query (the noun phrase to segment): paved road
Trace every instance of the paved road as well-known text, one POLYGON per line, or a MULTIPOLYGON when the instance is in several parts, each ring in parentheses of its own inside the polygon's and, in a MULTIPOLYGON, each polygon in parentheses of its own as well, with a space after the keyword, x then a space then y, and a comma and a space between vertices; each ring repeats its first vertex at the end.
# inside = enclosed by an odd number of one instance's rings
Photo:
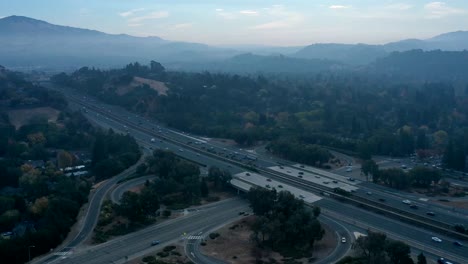
MULTIPOLYGON (((162 124, 131 114, 119 107, 102 104, 91 100, 92 104, 99 107, 103 111, 112 113, 122 117, 126 117, 133 125, 155 131, 155 133, 160 133, 166 137, 197 146, 202 150, 210 150, 221 156, 228 156, 232 159, 241 161, 247 163, 243 156, 251 155, 251 152, 228 146, 223 146, 218 143, 212 143, 207 139, 188 134, 172 129, 165 128, 162 124)), ((166 141, 161 141, 154 143, 149 146, 172 150, 181 156, 211 166, 215 165, 222 168, 227 169, 233 173, 241 172, 243 169, 204 155, 200 155, 198 151, 188 150, 179 146, 166 141)), ((153 135, 137 130, 127 128, 112 119, 102 115, 102 113, 87 110, 87 117, 98 119, 100 123, 104 123, 118 130, 119 128, 124 131, 128 131, 132 135, 141 141, 149 143, 153 135)), ((265 167, 277 165, 278 161, 267 157, 261 157, 256 161, 250 161, 250 163, 259 166, 265 167)), ((384 224, 390 221, 386 218, 374 219, 366 219, 370 225, 380 227, 384 230, 390 227, 384 224)), ((413 238, 421 241, 420 247, 432 243, 426 239, 432 235, 430 231, 423 231, 413 238)), ((382 192, 382 196, 389 201, 395 199, 395 206, 406 209, 407 207, 401 203, 401 200, 396 199, 388 194, 382 192)), ((441 212, 439 216, 445 215, 448 217, 453 217, 453 221, 464 223, 464 219, 457 215, 450 212, 441 212)), ((344 211, 341 207, 333 209, 347 214, 356 209, 356 207, 351 207, 344 211)), ((448 254, 452 254, 453 249, 444 248, 448 254)), ((397 229, 396 234, 406 234, 405 231, 398 231, 397 229)), ((67 93, 68 97, 71 95, 77 97, 76 93, 67 93)), ((460 252, 461 256, 466 256, 467 252, 460 252)), ((285 164, 290 164, 290 162, 285 162, 285 164)), ((424 215, 425 211, 420 213, 424 215)), ((379 189, 374 192, 379 192, 379 189)))
POLYGON ((161 248, 184 238, 183 234, 192 235, 197 234, 202 228, 214 228, 223 224, 233 221, 239 217, 238 212, 248 210, 248 205, 245 200, 237 199, 230 199, 211 205, 213 206, 196 211, 194 211, 185 216, 170 221, 157 224, 136 232, 120 237, 99 245, 82 249, 60 259, 56 263, 96 264, 109 263, 123 263, 127 260, 143 255, 161 248), (152 240, 158 240, 162 243, 157 246, 151 246, 152 240))
POLYGON ((88 206, 86 214, 82 222, 81 229, 74 239, 73 239, 61 248, 58 252, 54 252, 50 255, 41 258, 33 263, 50 263, 54 261, 59 258, 62 254, 66 254, 72 250, 83 242, 89 237, 93 230, 95 225, 96 225, 102 203, 103 200, 109 190, 120 180, 127 177, 135 172, 137 166, 143 162, 145 157, 149 154, 147 151, 144 151, 142 156, 138 162, 121 173, 106 181, 99 185, 98 189, 95 189, 88 206))
POLYGON ((383 232, 396 239, 403 241, 413 247, 423 251, 431 253, 438 256, 443 256, 448 259, 451 259, 460 263, 468 263, 468 252, 465 248, 452 245, 453 239, 419 228, 376 214, 370 212, 350 205, 327 199, 322 199, 314 204, 322 208, 322 213, 327 216, 346 222, 351 225, 361 227, 375 231, 383 232), (436 236, 442 239, 443 243, 436 243, 431 240, 431 236, 436 236))
POLYGON ((121 198, 125 192, 137 186, 144 184, 147 180, 151 180, 156 178, 156 176, 154 175, 147 175, 149 176, 144 176, 126 181, 119 184, 112 190, 110 194, 110 198, 113 203, 119 204, 121 198))

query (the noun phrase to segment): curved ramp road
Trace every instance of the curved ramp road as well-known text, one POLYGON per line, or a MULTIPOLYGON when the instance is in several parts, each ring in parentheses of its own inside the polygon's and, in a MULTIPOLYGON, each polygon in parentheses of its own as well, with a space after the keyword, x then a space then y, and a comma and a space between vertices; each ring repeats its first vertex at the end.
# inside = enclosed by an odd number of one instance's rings
POLYGON ((133 188, 139 186, 143 184, 148 180, 150 180, 156 178, 156 176, 154 175, 147 175, 149 176, 144 176, 120 183, 117 187, 112 190, 110 194, 110 198, 113 203, 119 204, 122 197, 125 192, 128 191, 133 188))
POLYGON ((98 187, 95 191, 90 200, 85 217, 82 221, 81 229, 74 239, 73 239, 65 245, 58 251, 51 253, 51 255, 41 259, 40 259, 34 263, 52 263, 60 258, 72 253, 74 249, 88 238, 92 232, 97 222, 101 206, 104 199, 107 193, 118 181, 127 177, 135 172, 138 165, 142 163, 148 153, 144 151, 139 161, 135 164, 116 176, 112 178, 107 180, 98 187))
MULTIPOLYGON (((320 216, 319 219, 321 222, 327 225, 335 231, 336 238, 338 242, 337 246, 331 254, 324 258, 313 263, 321 264, 325 264, 334 263, 343 257, 348 253, 351 248, 351 245, 353 241, 353 236, 345 226, 338 222, 326 216, 320 216), (341 237, 346 237, 348 243, 341 243, 341 237)), ((194 235, 189 236, 186 242, 185 252, 189 259, 195 263, 212 264, 227 264, 223 261, 209 256, 204 255, 200 250, 200 242, 207 237, 210 232, 214 232, 217 228, 213 229, 205 228, 193 234, 194 235)), ((232 219, 235 221, 243 217, 239 217, 238 219, 232 219)))
POLYGON ((114 239, 102 244, 79 250, 56 261, 56 263, 77 264, 125 263, 126 261, 149 253, 162 248, 167 245, 184 239, 183 233, 190 234, 194 233, 203 228, 207 228, 212 229, 225 223, 230 222, 239 217, 238 212, 248 210, 248 205, 246 201, 239 199, 231 199, 219 202, 210 207, 206 207, 200 210, 194 211, 185 216, 170 221, 157 224, 136 232, 114 239), (151 246, 152 240, 160 240, 162 243, 156 246, 151 246))

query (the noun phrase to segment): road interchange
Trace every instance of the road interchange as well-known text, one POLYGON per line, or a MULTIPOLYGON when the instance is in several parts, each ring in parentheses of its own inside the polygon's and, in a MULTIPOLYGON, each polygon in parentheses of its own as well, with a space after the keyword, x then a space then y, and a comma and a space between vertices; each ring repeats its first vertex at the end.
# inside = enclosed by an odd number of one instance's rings
MULTIPOLYGON (((125 126, 132 127, 130 133, 141 141, 150 142, 150 139, 158 135, 157 133, 164 134, 164 137, 157 137, 159 138, 163 138, 164 141, 156 144, 146 144, 147 146, 151 146, 170 149, 175 151, 179 155, 184 156, 188 159, 194 159, 211 166, 214 165, 227 169, 234 173, 238 173, 250 167, 250 165, 240 167, 209 156, 206 156, 202 149, 198 150, 191 147, 198 144, 192 143, 195 142, 202 142, 207 140, 194 136, 188 135, 182 132, 177 131, 171 132, 172 130, 164 127, 158 123, 154 124, 146 119, 139 117, 126 118, 129 120, 133 120, 134 124, 130 125, 123 125, 120 123, 122 130, 126 131, 125 126), (180 141, 191 142, 193 146, 183 146, 175 144, 171 144, 171 140, 176 140, 180 141), (139 130, 137 126, 142 126, 145 130, 139 130), (152 133, 147 133, 147 131, 155 131, 152 133)), ((291 163, 270 157, 259 157, 257 161, 255 161, 256 169, 263 165, 266 166, 278 165, 278 163, 285 164, 291 164, 291 163)), ((116 113, 113 109, 117 107, 105 105, 99 112, 95 112, 97 117, 101 116, 102 118, 101 122, 111 121, 108 116, 104 117, 106 114, 105 108, 110 112, 116 113)), ((447 255, 445 256, 458 258, 457 254, 462 254, 461 257, 462 260, 467 257, 466 255, 456 251, 452 257, 453 248, 447 247, 447 255)), ((229 147, 219 146, 216 142, 215 144, 210 144, 213 148, 217 148, 218 152, 222 150, 226 152, 229 147)), ((81 102, 81 105, 86 104, 88 110, 92 108, 87 102, 81 102)), ((120 115, 129 117, 131 114, 127 112, 120 115)), ((427 233, 423 235, 418 235, 419 237, 427 237, 426 234, 431 232, 423 231, 427 233)), ((250 153, 242 150, 238 150, 235 152, 250 153)), ((343 211, 342 207, 339 209, 336 208, 332 210, 335 210, 343 211)), ((353 207, 347 210, 352 211, 357 209, 353 207)), ((427 243, 427 239, 425 238, 424 239, 423 243, 427 243)), ((329 199, 322 199, 322 200, 333 201, 329 199)), ((120 111, 126 112, 122 108, 120 111)), ((444 255, 443 251, 442 253, 437 255, 444 255)), ((89 114, 94 113, 90 110, 89 114)), ((334 205, 339 204, 335 201, 334 205)), ((201 145, 207 143, 199 143, 201 145)), ((327 204, 319 206, 327 206, 327 204)), ((466 219, 462 219, 459 221, 463 221, 466 219)), ((455 217, 458 221, 459 218, 455 217)))

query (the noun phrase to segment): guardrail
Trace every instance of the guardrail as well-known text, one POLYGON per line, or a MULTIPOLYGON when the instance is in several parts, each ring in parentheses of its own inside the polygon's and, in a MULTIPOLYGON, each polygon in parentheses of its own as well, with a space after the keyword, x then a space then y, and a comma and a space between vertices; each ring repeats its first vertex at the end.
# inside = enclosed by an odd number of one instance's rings
POLYGON ((162 139, 175 145, 183 147, 212 158, 220 160, 249 170, 263 173, 286 183, 291 183, 300 188, 319 193, 326 192, 332 197, 341 201, 348 202, 398 219, 410 223, 425 227, 443 234, 458 238, 459 239, 468 240, 468 236, 457 232, 451 229, 452 225, 409 212, 364 198, 356 196, 348 197, 334 193, 330 187, 326 187, 303 179, 284 175, 271 170, 247 165, 241 162, 217 155, 203 149, 196 148, 193 146, 176 140, 147 128, 139 126, 110 112, 107 112, 90 104, 84 103, 80 100, 71 97, 67 97, 72 101, 78 104, 86 107, 104 115, 118 122, 126 125, 130 128, 144 132, 156 138, 162 139))

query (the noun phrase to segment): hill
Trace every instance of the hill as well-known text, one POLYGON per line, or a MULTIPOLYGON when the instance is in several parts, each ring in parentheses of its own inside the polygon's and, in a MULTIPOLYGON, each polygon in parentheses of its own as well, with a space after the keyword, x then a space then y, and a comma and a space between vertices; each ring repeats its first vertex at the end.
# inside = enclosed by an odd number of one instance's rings
POLYGON ((338 44, 334 43, 326 44, 315 44, 307 46, 293 54, 293 57, 311 59, 325 59, 338 61, 353 65, 364 65, 386 56, 395 51, 406 51, 418 49, 427 51, 434 50, 457 51, 468 50, 468 31, 458 31, 442 34, 425 40, 415 39, 408 39, 381 45, 351 44, 338 44))
POLYGON ((369 67, 371 70, 382 74, 414 80, 427 81, 464 81, 464 82, 468 81, 468 51, 443 51, 437 50, 433 51, 413 50, 412 51, 400 52, 395 52, 387 57, 379 59, 369 67))
POLYGON ((200 71, 220 72, 243 73, 291 73, 298 74, 318 72, 327 71, 335 69, 339 69, 343 67, 342 63, 323 59, 305 59, 289 57, 281 55, 273 55, 267 56, 257 55, 250 53, 240 54, 229 59, 215 62, 185 65, 185 69, 200 71))
POLYGON ((373 61, 377 58, 386 56, 387 52, 380 46, 374 45, 358 44, 354 45, 350 44, 313 44, 302 49, 295 53, 293 57, 312 59, 323 59, 339 61, 344 63, 353 64, 366 64, 373 61))
POLYGON ((202 60, 224 59, 237 54, 233 50, 213 47, 203 44, 183 42, 172 42, 156 37, 136 37, 122 34, 114 35, 93 30, 54 25, 47 22, 17 15, 0 19, 0 39, 2 64, 11 68, 77 68, 85 65, 103 67, 113 67, 126 65, 131 61, 147 62, 155 58, 162 62, 190 62, 202 60))

